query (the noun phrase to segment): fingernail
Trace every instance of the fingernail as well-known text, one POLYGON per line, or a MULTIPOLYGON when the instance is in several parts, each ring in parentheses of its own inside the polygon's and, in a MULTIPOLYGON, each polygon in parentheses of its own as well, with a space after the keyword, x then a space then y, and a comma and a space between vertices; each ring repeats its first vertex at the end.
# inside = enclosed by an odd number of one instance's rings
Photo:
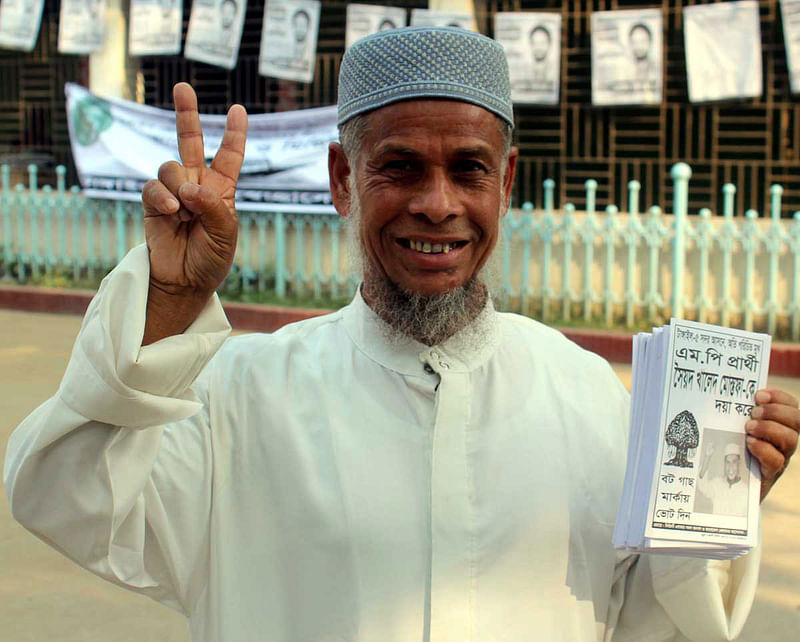
POLYGON ((757 406, 752 409, 751 413, 751 417, 754 419, 758 419, 762 416, 764 412, 763 407, 759 406, 757 406))
POLYGON ((748 433, 754 431, 758 423, 757 421, 753 420, 748 420, 745 425, 746 430, 748 433))
POLYGON ((195 184, 191 183, 184 183, 180 188, 180 195, 182 198, 193 199, 196 197, 199 191, 199 186, 195 184))
POLYGON ((174 210, 178 208, 179 204, 177 200, 173 198, 168 198, 165 203, 165 207, 169 210, 174 210))
POLYGON ((765 403, 769 402, 770 398, 770 394, 765 391, 758 391, 755 395, 755 401, 758 403, 765 403))
POLYGON ((755 438, 751 436, 747 436, 746 439, 747 445, 749 446, 753 445, 756 441, 756 439, 755 438))

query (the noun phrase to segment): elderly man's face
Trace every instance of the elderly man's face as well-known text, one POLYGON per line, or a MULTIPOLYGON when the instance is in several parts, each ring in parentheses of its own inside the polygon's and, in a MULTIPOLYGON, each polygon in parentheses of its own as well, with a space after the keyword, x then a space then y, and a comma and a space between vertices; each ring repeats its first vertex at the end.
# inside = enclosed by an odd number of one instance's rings
POLYGON ((631 48, 635 58, 638 60, 642 60, 647 58, 649 54, 651 43, 651 38, 649 33, 643 28, 636 28, 630 35, 631 48))
POLYGON ((725 473, 726 479, 730 482, 734 481, 740 477, 739 471, 740 459, 739 455, 732 454, 725 457, 725 473))
MULTIPOLYGON (((498 239, 500 212, 507 208, 516 164, 516 150, 512 151, 506 164, 503 157, 504 143, 495 115, 484 109, 467 103, 445 100, 417 100, 396 103, 370 113, 367 118, 368 127, 355 171, 356 187, 361 205, 361 242, 370 264, 390 281, 404 289, 426 296, 434 296, 460 287, 479 271, 489 257, 498 239)), ((333 162, 330 176, 335 199, 344 178, 333 162)), ((339 198, 339 212, 347 208, 339 198)))

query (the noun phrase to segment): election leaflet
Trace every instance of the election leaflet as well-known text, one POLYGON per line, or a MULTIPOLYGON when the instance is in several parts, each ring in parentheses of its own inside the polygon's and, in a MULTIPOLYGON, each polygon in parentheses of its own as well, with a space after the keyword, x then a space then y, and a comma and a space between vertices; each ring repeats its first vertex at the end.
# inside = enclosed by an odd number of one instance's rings
POLYGON ((760 489, 759 465, 746 448, 745 424, 753 407, 755 392, 766 385, 771 341, 768 335, 674 319, 667 326, 634 336, 630 443, 626 475, 614 535, 614 547, 625 550, 720 559, 738 557, 757 544, 760 489))

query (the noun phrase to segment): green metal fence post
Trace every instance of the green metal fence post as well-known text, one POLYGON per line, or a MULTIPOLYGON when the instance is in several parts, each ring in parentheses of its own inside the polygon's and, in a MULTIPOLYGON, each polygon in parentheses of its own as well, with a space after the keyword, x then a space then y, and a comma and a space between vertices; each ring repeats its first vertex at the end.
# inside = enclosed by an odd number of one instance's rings
POLYGON ((572 254, 574 234, 574 217, 575 207, 571 202, 564 205, 564 215, 561 230, 562 241, 564 245, 562 271, 562 316, 565 321, 569 321, 571 317, 571 311, 573 295, 571 283, 572 254))
POLYGON ((43 204, 44 226, 45 247, 44 266, 47 275, 51 276, 56 261, 53 249, 52 228, 52 221, 54 209, 54 203, 52 187, 49 185, 45 185, 42 190, 43 194, 41 200, 43 204))
POLYGON ((116 259, 117 263, 121 262, 127 251, 126 226, 126 221, 127 215, 124 202, 119 200, 115 202, 114 216, 116 231, 116 259))
POLYGON ((768 251, 770 261, 768 299, 766 308, 767 312, 767 331, 770 335, 774 335, 777 327, 777 315, 780 309, 778 301, 779 257, 786 237, 780 220, 781 200, 783 189, 782 185, 775 184, 770 187, 771 197, 771 223, 765 239, 765 244, 768 251))
POLYGON ((341 223, 338 216, 330 220, 331 242, 331 263, 332 267, 331 280, 331 296, 335 299, 339 297, 339 286, 344 283, 344 277, 340 276, 341 272, 339 250, 339 238, 341 223))
POLYGON ((11 218, 11 205, 13 201, 13 196, 10 189, 10 168, 8 164, 3 164, 0 168, 0 175, 2 178, 2 190, 0 193, 0 207, 2 210, 3 224, 4 268, 4 276, 9 275, 10 268, 13 258, 12 225, 11 218))
POLYGON ((642 227, 639 221, 639 198, 641 185, 637 180, 633 180, 628 183, 629 196, 628 200, 629 206, 629 216, 624 237, 627 247, 626 285, 625 292, 626 326, 630 327, 634 325, 635 307, 638 302, 635 287, 635 277, 637 261, 637 248, 642 232, 642 227))
POLYGON ((789 233, 790 245, 793 257, 793 277, 792 298, 789 306, 789 310, 791 317, 791 337, 794 342, 800 340, 800 210, 793 214, 793 224, 789 233))
POLYGON ((58 251, 58 263, 64 266, 68 263, 68 259, 66 249, 66 222, 65 182, 66 168, 63 164, 56 167, 57 185, 55 204, 55 212, 57 219, 58 251))
POLYGON ((597 180, 590 179, 585 182, 586 196, 586 215, 581 236, 584 242, 583 296, 584 300, 584 320, 589 321, 591 317, 594 298, 591 281, 594 258, 594 251, 595 233, 597 229, 595 218, 597 180))
POLYGON ((543 184, 544 188, 544 198, 545 212, 541 224, 540 232, 543 245, 542 274, 542 318, 547 321, 550 317, 550 303, 554 295, 551 284, 552 247, 555 229, 555 221, 553 212, 554 200, 553 195, 556 182, 552 179, 546 179, 543 184))
POLYGON ((717 235, 717 243, 722 251, 722 261, 723 265, 721 283, 721 296, 719 304, 720 314, 720 324, 724 326, 730 325, 730 316, 733 306, 730 295, 732 270, 732 252, 739 232, 733 220, 734 212, 734 196, 737 188, 732 184, 728 183, 723 186, 724 203, 723 210, 724 220, 722 226, 717 235))
POLYGON ((17 218, 17 277, 20 282, 25 282, 27 269, 25 263, 26 259, 25 246, 25 206, 24 193, 25 187, 21 184, 17 184, 15 188, 15 199, 14 199, 17 218))
POLYGON ((646 299, 648 310, 648 320, 654 323, 657 313, 657 309, 661 302, 658 287, 658 276, 659 256, 665 232, 661 223, 661 208, 654 204, 650 209, 645 234, 649 250, 648 273, 648 289, 646 299))
POLYGON ((684 288, 686 220, 688 205, 688 186, 692 173, 688 163, 677 163, 672 167, 671 174, 674 185, 674 196, 673 277, 672 300, 672 316, 678 318, 683 317, 683 298, 684 288))
POLYGON ((257 289, 259 293, 264 293, 267 288, 266 280, 267 258, 266 237, 267 217, 262 213, 256 215, 258 255, 257 289))
POLYGON ((745 280, 744 297, 744 326, 746 330, 752 331, 753 327, 753 318, 755 310, 754 291, 753 283, 755 272, 755 258, 758 248, 760 235, 757 223, 758 213, 754 210, 750 209, 745 213, 746 221, 742 231, 742 245, 746 254, 745 280))
POLYGON ((74 282, 80 278, 81 271, 80 252, 80 209, 77 203, 79 196, 79 187, 73 186, 70 190, 70 206, 73 225, 72 237, 73 245, 72 268, 72 275, 74 282))
POLYGON ((605 323, 607 327, 611 326, 613 319, 613 305, 614 301, 613 288, 613 268, 615 261, 616 227, 616 216, 618 212, 617 206, 609 204, 606 208, 606 219, 603 232, 606 249, 604 276, 604 290, 603 295, 605 323))
POLYGON ((283 212, 275 212, 275 251, 276 263, 275 267, 276 283, 276 295, 280 298, 286 297, 286 258, 285 254, 286 250, 286 222, 283 212))
POLYGON ((711 212, 709 208, 702 208, 699 213, 701 219, 697 229, 696 240, 696 246, 700 253, 699 290, 695 300, 698 311, 698 321, 705 323, 710 302, 706 295, 708 279, 709 250, 712 242, 710 217, 711 219, 711 212))
POLYGON ((530 297, 531 293, 530 280, 531 244, 534 230, 533 209, 532 203, 527 202, 522 205, 523 214, 521 223, 520 236, 523 244, 522 259, 522 270, 521 295, 520 301, 522 314, 528 315, 530 311, 530 297))

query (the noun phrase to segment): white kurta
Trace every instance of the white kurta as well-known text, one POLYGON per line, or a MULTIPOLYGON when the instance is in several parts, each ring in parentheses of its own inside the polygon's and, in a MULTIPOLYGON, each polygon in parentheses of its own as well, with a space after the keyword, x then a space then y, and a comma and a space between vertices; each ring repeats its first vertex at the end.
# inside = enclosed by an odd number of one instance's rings
POLYGON ((188 615, 193 641, 325 642, 329 641, 402 642, 653 640, 728 640, 741 630, 754 594, 759 554, 731 563, 615 555, 610 539, 625 467, 628 396, 607 363, 534 320, 488 310, 489 340, 472 351, 457 337, 438 347, 386 343, 378 320, 359 297, 339 312, 290 326, 272 335, 250 335, 229 340, 209 364, 229 329, 216 297, 187 332, 141 349, 148 278, 148 252, 140 246, 107 278, 88 311, 60 390, 17 428, 9 444, 4 479, 14 516, 34 533, 97 574, 144 593, 188 615))

